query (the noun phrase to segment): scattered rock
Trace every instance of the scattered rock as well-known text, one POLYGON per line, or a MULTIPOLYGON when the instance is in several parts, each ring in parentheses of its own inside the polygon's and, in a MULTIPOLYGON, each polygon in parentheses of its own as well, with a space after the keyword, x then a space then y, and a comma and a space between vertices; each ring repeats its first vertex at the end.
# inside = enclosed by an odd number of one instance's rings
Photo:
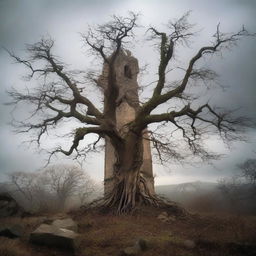
POLYGON ((52 222, 52 226, 53 225, 59 228, 62 228, 74 231, 75 232, 77 232, 78 228, 77 223, 76 223, 70 218, 65 218, 67 219, 56 220, 52 222))
POLYGON ((146 240, 139 238, 141 239, 139 239, 135 242, 134 246, 128 247, 124 249, 121 253, 121 256, 133 256, 138 254, 142 251, 144 251, 148 249, 148 242, 146 240))
POLYGON ((186 248, 191 249, 195 248, 196 246, 195 242, 191 240, 185 240, 183 243, 183 244, 186 248))
POLYGON ((134 246, 132 247, 128 247, 123 250, 121 254, 121 256, 133 256, 137 255, 140 251, 140 249, 134 246))
POLYGON ((158 218, 167 218, 168 217, 168 213, 164 211, 165 212, 161 212, 158 216, 158 218))
POLYGON ((137 247, 142 251, 144 251, 148 249, 148 241, 145 240, 140 238, 141 239, 138 239, 135 243, 135 247, 137 247))
POLYGON ((157 217, 157 219, 161 220, 161 221, 166 223, 167 222, 171 222, 176 220, 174 216, 168 216, 168 213, 167 212, 164 212, 160 213, 157 217))
POLYGON ((17 238, 22 236, 24 232, 23 231, 23 227, 17 224, 15 225, 7 225, 0 227, 0 236, 2 236, 10 238, 17 238))
POLYGON ((172 222, 176 220, 177 219, 173 216, 169 216, 168 219, 168 221, 172 222))
POLYGON ((161 220, 163 222, 167 222, 168 220, 168 215, 166 216, 165 214, 162 214, 158 215, 157 219, 161 220))
POLYGON ((62 228, 58 228, 58 227, 53 225, 41 224, 35 231, 30 234, 30 242, 37 244, 57 247, 63 249, 75 250, 74 249, 74 244, 75 240, 78 235, 74 231, 62 228))
POLYGON ((19 206, 15 199, 9 194, 7 193, 1 193, 0 196, 0 217, 20 216, 22 216, 24 212, 25 212, 23 208, 19 206))

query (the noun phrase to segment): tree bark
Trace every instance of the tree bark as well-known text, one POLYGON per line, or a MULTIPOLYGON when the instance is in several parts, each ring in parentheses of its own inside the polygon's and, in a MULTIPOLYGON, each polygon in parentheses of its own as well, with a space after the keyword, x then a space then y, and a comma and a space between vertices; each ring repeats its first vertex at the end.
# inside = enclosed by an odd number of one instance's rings
POLYGON ((154 190, 147 179, 150 177, 145 176, 141 170, 141 167, 143 163, 143 149, 142 136, 140 137, 136 135, 131 132, 129 132, 126 137, 124 146, 122 151, 116 151, 116 161, 113 172, 112 188, 105 193, 106 206, 117 209, 117 213, 121 214, 132 211, 136 205, 141 204, 146 204, 157 205, 157 199, 155 195, 154 190))

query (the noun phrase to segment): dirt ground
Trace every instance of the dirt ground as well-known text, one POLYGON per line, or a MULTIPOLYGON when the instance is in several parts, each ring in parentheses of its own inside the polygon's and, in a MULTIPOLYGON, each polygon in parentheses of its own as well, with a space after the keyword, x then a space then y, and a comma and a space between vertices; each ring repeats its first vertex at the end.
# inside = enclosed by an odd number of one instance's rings
POLYGON ((256 216, 245 216, 196 213, 190 213, 190 215, 185 217, 174 217, 170 222, 163 222, 156 217, 164 210, 158 209, 144 208, 139 210, 132 215, 122 216, 116 216, 112 214, 103 213, 97 210, 81 210, 72 212, 68 214, 60 214, 52 216, 33 216, 22 218, 4 218, 0 219, 0 226, 4 223, 20 224, 24 225, 25 235, 18 239, 11 239, 0 237, 0 256, 69 256, 73 255, 78 256, 101 256, 105 255, 118 256, 124 248, 131 246, 139 239, 143 239, 147 241, 147 249, 138 255, 153 256, 159 255, 172 256, 225 256, 229 255, 236 256, 248 255, 251 256, 256 255, 256 216), (50 248, 43 246, 33 245, 29 243, 29 234, 46 219, 64 218, 68 216, 73 218, 78 224, 78 230, 79 236, 76 243, 74 252, 69 252, 54 248, 50 248), (185 245, 185 240, 190 240, 194 242, 194 246, 191 248, 185 245))

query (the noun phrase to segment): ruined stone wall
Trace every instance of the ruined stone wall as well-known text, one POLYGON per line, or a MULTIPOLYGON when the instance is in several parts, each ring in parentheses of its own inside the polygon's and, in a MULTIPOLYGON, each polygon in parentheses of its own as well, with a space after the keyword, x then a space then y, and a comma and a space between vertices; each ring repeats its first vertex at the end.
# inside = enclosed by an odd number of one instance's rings
MULTIPOLYGON (((139 72, 139 67, 137 59, 133 57, 129 51, 122 50, 117 57, 114 66, 116 75, 117 83, 119 86, 119 94, 118 99, 116 103, 118 106, 116 112, 116 116, 117 128, 121 134, 125 134, 127 129, 126 124, 133 120, 134 120, 136 111, 138 109, 139 105, 138 89, 137 76, 139 72)), ((154 183, 152 165, 152 161, 150 145, 150 141, 144 138, 143 143, 143 163, 141 168, 141 172, 146 179, 150 189, 154 194, 154 183)), ((112 187, 113 167, 115 160, 115 154, 114 149, 110 142, 109 138, 106 138, 105 143, 105 185, 105 192, 110 191, 112 187)), ((108 67, 105 63, 102 74, 99 78, 98 82, 103 88, 107 85, 108 67)), ((144 137, 147 138, 148 134, 144 131, 144 137)))

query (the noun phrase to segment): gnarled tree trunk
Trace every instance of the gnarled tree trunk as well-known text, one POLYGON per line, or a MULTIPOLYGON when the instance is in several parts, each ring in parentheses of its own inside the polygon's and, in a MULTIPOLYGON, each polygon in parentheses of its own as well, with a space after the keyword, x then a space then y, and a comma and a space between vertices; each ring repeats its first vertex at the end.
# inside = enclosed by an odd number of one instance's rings
POLYGON ((111 207, 117 208, 117 212, 120 213, 128 212, 135 208, 136 204, 150 204, 157 205, 157 198, 155 194, 145 176, 141 170, 141 167, 143 163, 143 142, 142 136, 140 137, 136 135, 131 132, 129 132, 125 138, 125 142, 123 148, 115 151, 116 155, 116 162, 114 166, 112 183, 112 187, 105 195, 106 202, 106 206, 111 207))

